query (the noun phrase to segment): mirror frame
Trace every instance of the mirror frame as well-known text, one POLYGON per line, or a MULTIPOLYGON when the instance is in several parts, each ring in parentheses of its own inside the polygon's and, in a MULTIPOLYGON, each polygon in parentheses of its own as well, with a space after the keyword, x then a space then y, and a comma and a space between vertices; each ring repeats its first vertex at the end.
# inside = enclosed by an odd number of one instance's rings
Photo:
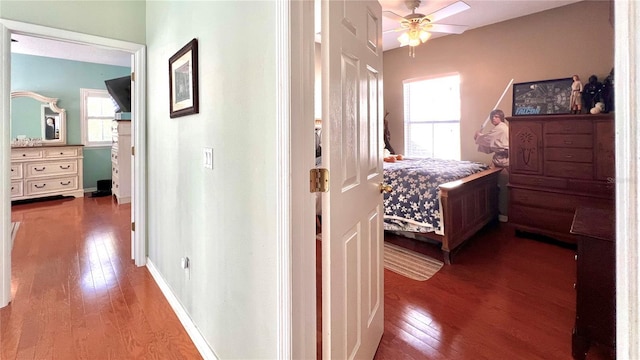
POLYGON ((42 132, 41 143, 44 145, 54 145, 52 144, 66 145, 66 110, 58 107, 57 104, 58 98, 50 98, 34 92, 26 91, 13 91, 11 94, 11 98, 22 97, 28 97, 36 100, 49 107, 53 111, 59 114, 59 139, 47 140, 45 137, 46 123, 46 119, 44 116, 44 111, 41 105, 41 126, 42 132))

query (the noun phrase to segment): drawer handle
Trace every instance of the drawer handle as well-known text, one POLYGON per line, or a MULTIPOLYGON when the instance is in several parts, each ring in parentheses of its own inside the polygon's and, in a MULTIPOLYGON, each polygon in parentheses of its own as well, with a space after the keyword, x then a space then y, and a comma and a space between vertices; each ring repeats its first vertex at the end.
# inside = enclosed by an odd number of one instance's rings
POLYGON ((70 165, 65 166, 67 167, 59 166, 61 170, 62 169, 65 170, 70 168, 70 165))
POLYGON ((567 155, 564 157, 569 158, 573 158, 573 155, 567 155))
POLYGON ((11 171, 14 172, 15 171, 12 167, 11 171))
POLYGON ((14 190, 14 187, 12 185, 11 190, 14 190))
POLYGON ((44 184, 40 186, 38 186, 37 184, 33 186, 37 187, 35 188, 41 189, 45 187, 47 185, 45 184, 44 184))
POLYGON ((47 168, 45 167, 40 168, 42 169, 34 168, 35 171, 43 171, 47 168))
POLYGON ((24 157, 28 156, 27 155, 23 153, 22 156, 24 157))
POLYGON ((573 144, 573 142, 571 141, 564 141, 564 144, 569 145, 573 144))
POLYGON ((66 183, 60 182, 60 185, 66 186, 71 184, 71 181, 67 181, 66 183))

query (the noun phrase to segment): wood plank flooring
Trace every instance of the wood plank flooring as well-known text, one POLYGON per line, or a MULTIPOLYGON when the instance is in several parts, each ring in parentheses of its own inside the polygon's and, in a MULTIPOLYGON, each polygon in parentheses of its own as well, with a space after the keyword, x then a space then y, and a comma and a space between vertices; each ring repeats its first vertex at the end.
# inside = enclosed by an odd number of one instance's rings
POLYGON ((21 221, 12 252, 12 303, 0 311, 0 359, 201 359, 199 353, 148 271, 145 267, 136 267, 130 257, 130 204, 117 205, 111 197, 87 198, 68 198, 12 206, 12 221, 21 221))
MULTIPOLYGON (((497 224, 483 230, 459 251, 453 258, 453 265, 446 265, 428 281, 418 282, 385 269, 385 331, 375 358, 380 359, 571 359, 571 337, 575 316, 575 292, 573 286, 576 274, 575 251, 556 245, 513 236, 515 232, 505 224, 497 224)), ((387 234, 385 240, 442 260, 439 246, 387 234)))
MULTIPOLYGON (((13 303, 0 310, 0 359, 197 359, 201 358, 146 268, 135 267, 130 257, 129 223, 130 205, 116 205, 111 197, 66 199, 12 206, 12 221, 22 221, 12 253, 12 285, 13 303)), ((453 257, 454 265, 445 267, 429 280, 418 282, 385 270, 385 331, 375 359, 571 359, 571 334, 575 313, 575 270, 574 251, 551 244, 516 237, 504 223, 484 230, 453 257)), ((439 248, 434 245, 389 235, 386 240, 442 260, 439 248)))

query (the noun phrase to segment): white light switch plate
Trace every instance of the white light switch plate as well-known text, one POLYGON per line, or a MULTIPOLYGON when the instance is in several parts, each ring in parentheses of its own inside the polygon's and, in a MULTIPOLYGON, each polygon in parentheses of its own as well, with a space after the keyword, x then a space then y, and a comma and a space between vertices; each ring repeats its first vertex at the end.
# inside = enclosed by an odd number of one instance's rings
POLYGON ((203 155, 203 162, 204 168, 213 169, 213 149, 211 148, 204 148, 203 155))

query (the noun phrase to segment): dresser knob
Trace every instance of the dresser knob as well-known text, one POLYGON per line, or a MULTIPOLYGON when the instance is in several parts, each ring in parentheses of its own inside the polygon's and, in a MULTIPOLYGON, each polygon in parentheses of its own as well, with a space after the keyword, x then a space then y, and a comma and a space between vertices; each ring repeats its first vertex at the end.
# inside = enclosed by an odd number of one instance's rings
POLYGON ((578 261, 577 260, 577 258, 578 256, 576 255, 578 254, 574 255, 574 260, 578 261))

